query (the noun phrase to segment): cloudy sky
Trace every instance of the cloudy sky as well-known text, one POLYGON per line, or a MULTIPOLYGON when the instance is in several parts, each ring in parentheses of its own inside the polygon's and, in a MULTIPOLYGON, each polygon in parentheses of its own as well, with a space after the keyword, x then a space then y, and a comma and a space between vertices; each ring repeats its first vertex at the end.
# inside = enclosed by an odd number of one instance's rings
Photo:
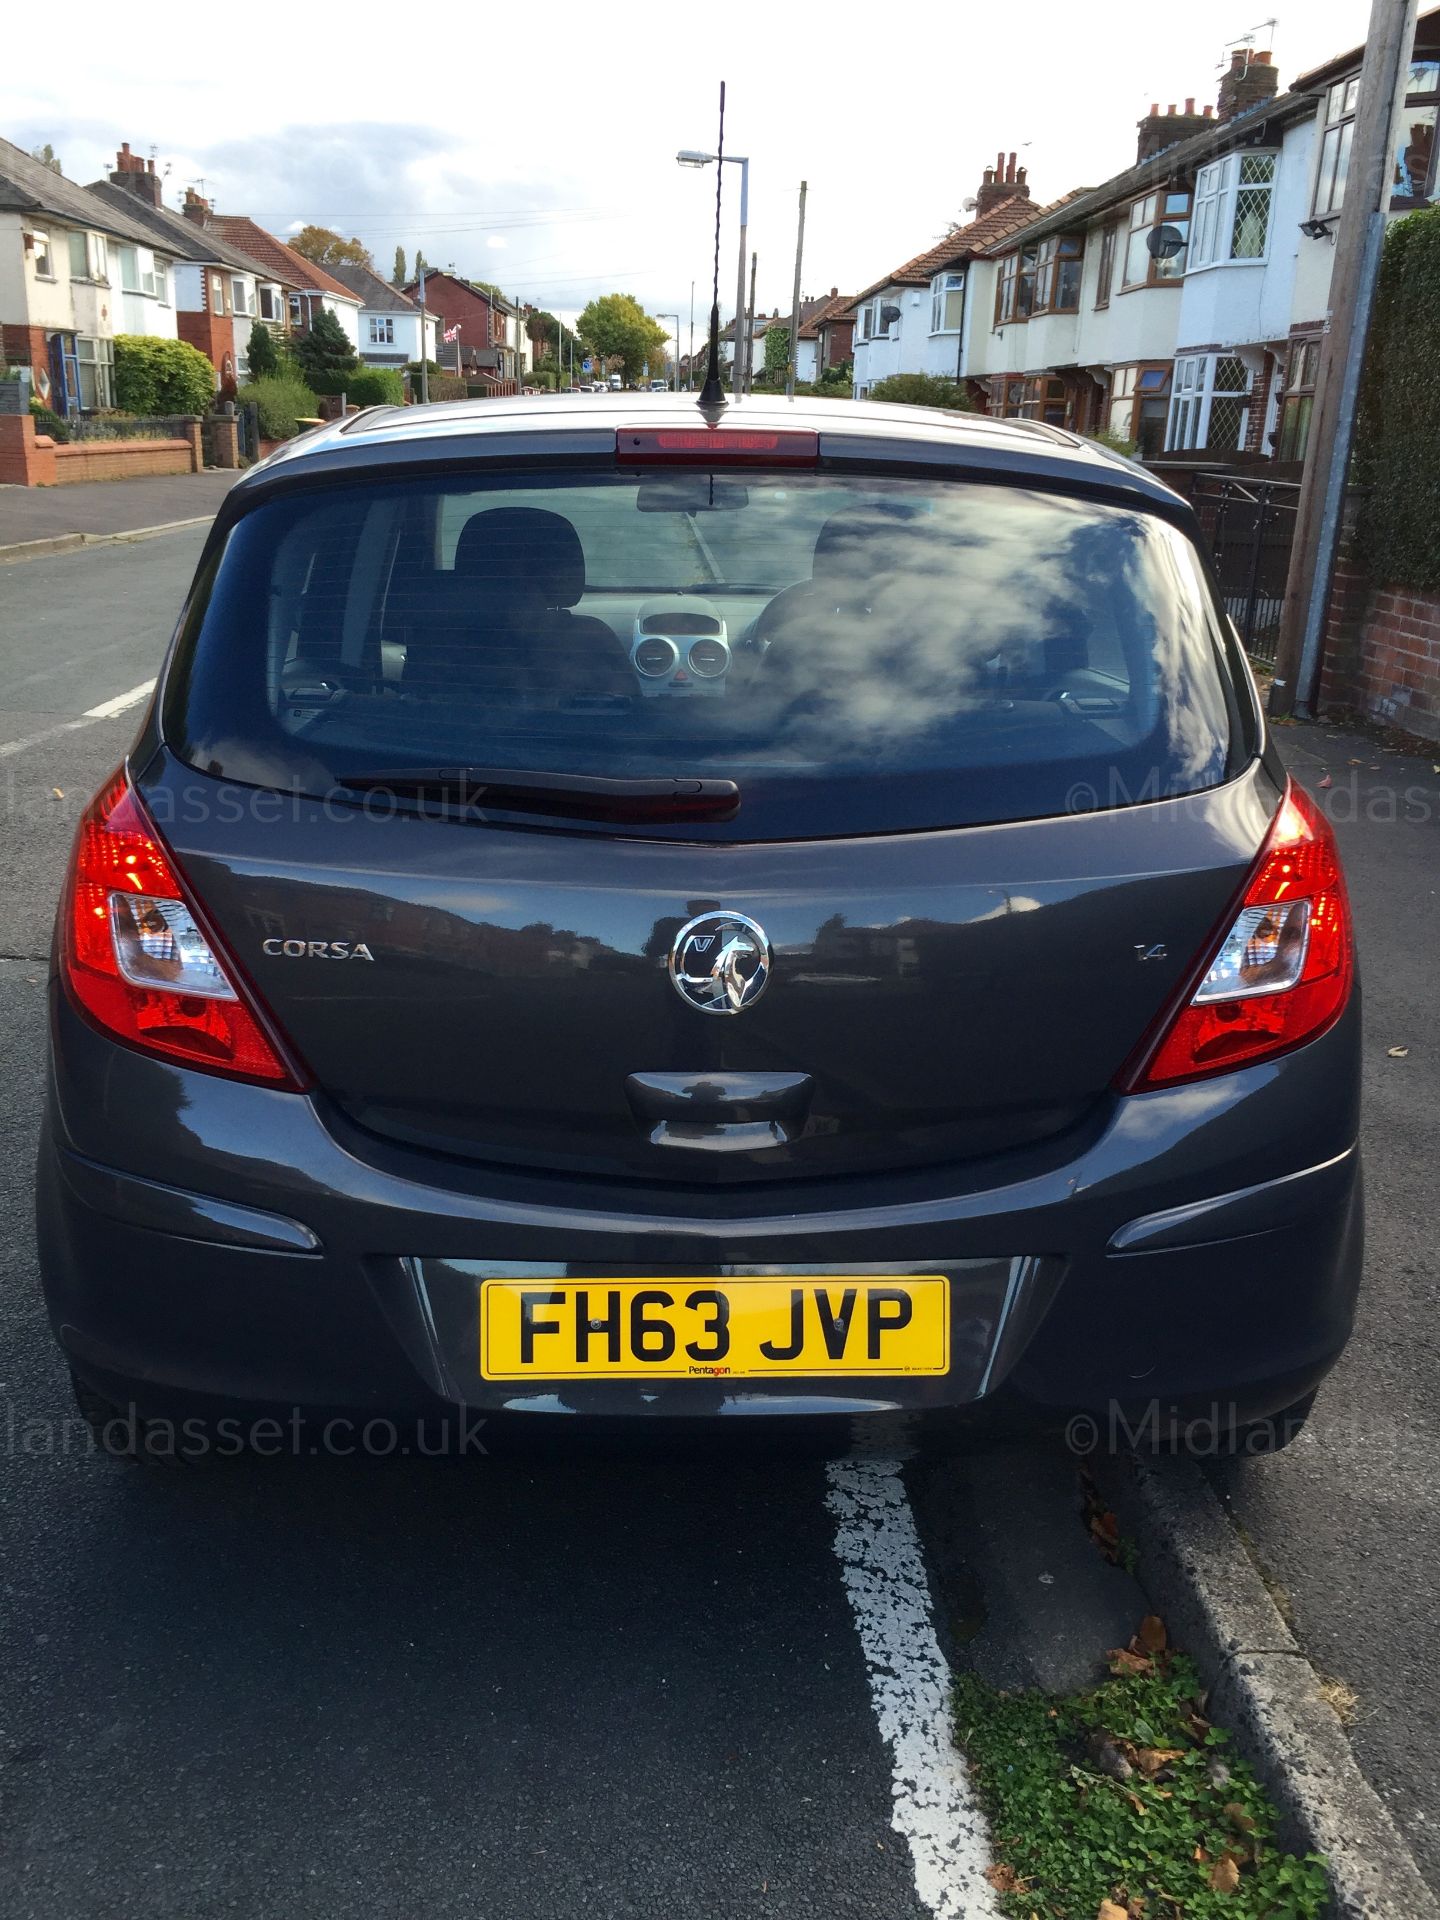
MULTIPOLYGON (((682 147, 714 148, 718 81, 728 81, 727 150, 751 157, 750 240, 759 253, 759 304, 789 305, 799 181, 808 179, 805 290, 856 290, 941 234, 999 149, 1018 151, 1039 201, 1104 179, 1134 158, 1134 124, 1152 102, 1213 101, 1227 41, 1255 29, 1254 45, 1272 47, 1282 82, 1364 39, 1368 0, 1289 0, 1279 25, 1255 28, 1255 0, 1219 7, 1148 0, 1030 0, 1022 6, 966 7, 908 0, 896 5, 719 7, 709 34, 694 7, 617 16, 562 0, 522 9, 315 7, 210 10, 158 0, 136 13, 83 0, 48 56, 0 62, 0 132, 26 148, 50 140, 72 180, 101 178, 121 139, 165 168, 168 205, 198 181, 222 212, 247 213, 279 235, 309 220, 361 236, 387 272, 397 244, 571 317, 593 295, 621 287, 688 328, 692 281, 698 326, 709 304, 715 175, 679 169, 672 156, 682 147)), ((725 311, 733 305, 739 169, 727 167, 721 286, 725 311)))

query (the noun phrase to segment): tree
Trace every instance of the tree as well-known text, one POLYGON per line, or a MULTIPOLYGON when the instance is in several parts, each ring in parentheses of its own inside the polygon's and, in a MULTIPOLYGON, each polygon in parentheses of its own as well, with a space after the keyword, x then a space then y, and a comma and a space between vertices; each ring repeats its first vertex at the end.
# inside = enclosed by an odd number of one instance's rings
POLYGON ((314 225, 306 225, 287 243, 297 252, 321 266, 336 264, 356 264, 373 270, 373 260, 369 251, 358 238, 344 239, 332 230, 314 225))
POLYGON ((322 308, 314 313, 309 331, 298 339, 294 347, 295 358, 305 374, 314 376, 341 375, 354 371, 359 363, 353 347, 335 315, 328 309, 322 308))
POLYGON ((783 378, 787 371, 789 360, 790 336, 789 328, 771 324, 766 330, 764 337, 764 356, 763 371, 766 376, 779 376, 783 378))
POLYGON ((963 411, 971 411, 968 395, 956 381, 941 376, 919 373, 899 373, 877 382, 871 389, 869 397, 873 400, 963 411))
POLYGON ((397 289, 404 286, 407 278, 406 269, 406 254, 403 246, 397 245, 395 249, 392 283, 397 289))
POLYGON ((278 373, 279 369, 279 356, 272 333, 262 320, 257 319, 253 324, 247 341, 246 355, 251 380, 278 373))
POLYGON ((666 329, 644 311, 634 297, 621 293, 614 293, 592 300, 580 315, 577 325, 579 336, 587 350, 592 350, 605 360, 618 360, 628 381, 638 380, 645 365, 652 356, 663 352, 669 339, 666 329))
POLYGON ((423 252, 417 249, 414 265, 414 272, 417 279, 421 272, 429 269, 429 264, 424 257, 423 252))
POLYGON ((579 344, 575 334, 547 310, 534 310, 527 316, 526 324, 528 336, 535 348, 536 361, 555 358, 557 343, 557 326, 563 345, 565 366, 569 366, 573 354, 578 360, 579 344))
POLYGON ((48 141, 31 150, 31 158, 57 175, 62 173, 61 161, 48 141))

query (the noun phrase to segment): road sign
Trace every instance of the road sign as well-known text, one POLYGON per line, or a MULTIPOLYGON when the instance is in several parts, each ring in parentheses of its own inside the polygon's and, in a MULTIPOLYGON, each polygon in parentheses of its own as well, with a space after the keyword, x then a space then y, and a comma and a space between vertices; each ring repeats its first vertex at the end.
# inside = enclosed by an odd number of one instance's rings
POLYGON ((594 364, 592 359, 588 357, 583 359, 582 364, 582 370, 588 373, 594 371, 594 364))

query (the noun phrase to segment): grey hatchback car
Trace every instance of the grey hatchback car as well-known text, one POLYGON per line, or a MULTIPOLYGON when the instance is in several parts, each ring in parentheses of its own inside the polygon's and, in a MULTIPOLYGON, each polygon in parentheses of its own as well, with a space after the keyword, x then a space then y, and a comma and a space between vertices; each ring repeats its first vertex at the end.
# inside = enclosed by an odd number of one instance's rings
POLYGON ((45 1293, 82 1407, 98 1427, 234 1417, 484 1419, 488 1433, 861 1431, 886 1418, 923 1435, 988 1415, 1050 1424, 1080 1414, 1173 1438, 1196 1420, 1232 1446, 1287 1437, 1349 1336, 1361 1257, 1357 996, 1347 895, 1328 822, 1280 766, 1184 501, 1134 464, 1048 426, 869 404, 750 401, 704 415, 682 395, 372 409, 304 437, 242 478, 216 519, 138 741, 82 819, 58 923, 37 1211, 45 1293))

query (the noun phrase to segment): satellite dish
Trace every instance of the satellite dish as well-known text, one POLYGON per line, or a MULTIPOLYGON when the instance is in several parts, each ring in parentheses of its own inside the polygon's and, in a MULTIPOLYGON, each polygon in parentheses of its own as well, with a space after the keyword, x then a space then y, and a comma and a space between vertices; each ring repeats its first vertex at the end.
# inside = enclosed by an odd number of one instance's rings
POLYGON ((1185 235, 1174 225, 1164 224, 1151 229, 1146 244, 1152 258, 1163 260, 1173 258, 1185 249, 1186 242, 1185 235))

